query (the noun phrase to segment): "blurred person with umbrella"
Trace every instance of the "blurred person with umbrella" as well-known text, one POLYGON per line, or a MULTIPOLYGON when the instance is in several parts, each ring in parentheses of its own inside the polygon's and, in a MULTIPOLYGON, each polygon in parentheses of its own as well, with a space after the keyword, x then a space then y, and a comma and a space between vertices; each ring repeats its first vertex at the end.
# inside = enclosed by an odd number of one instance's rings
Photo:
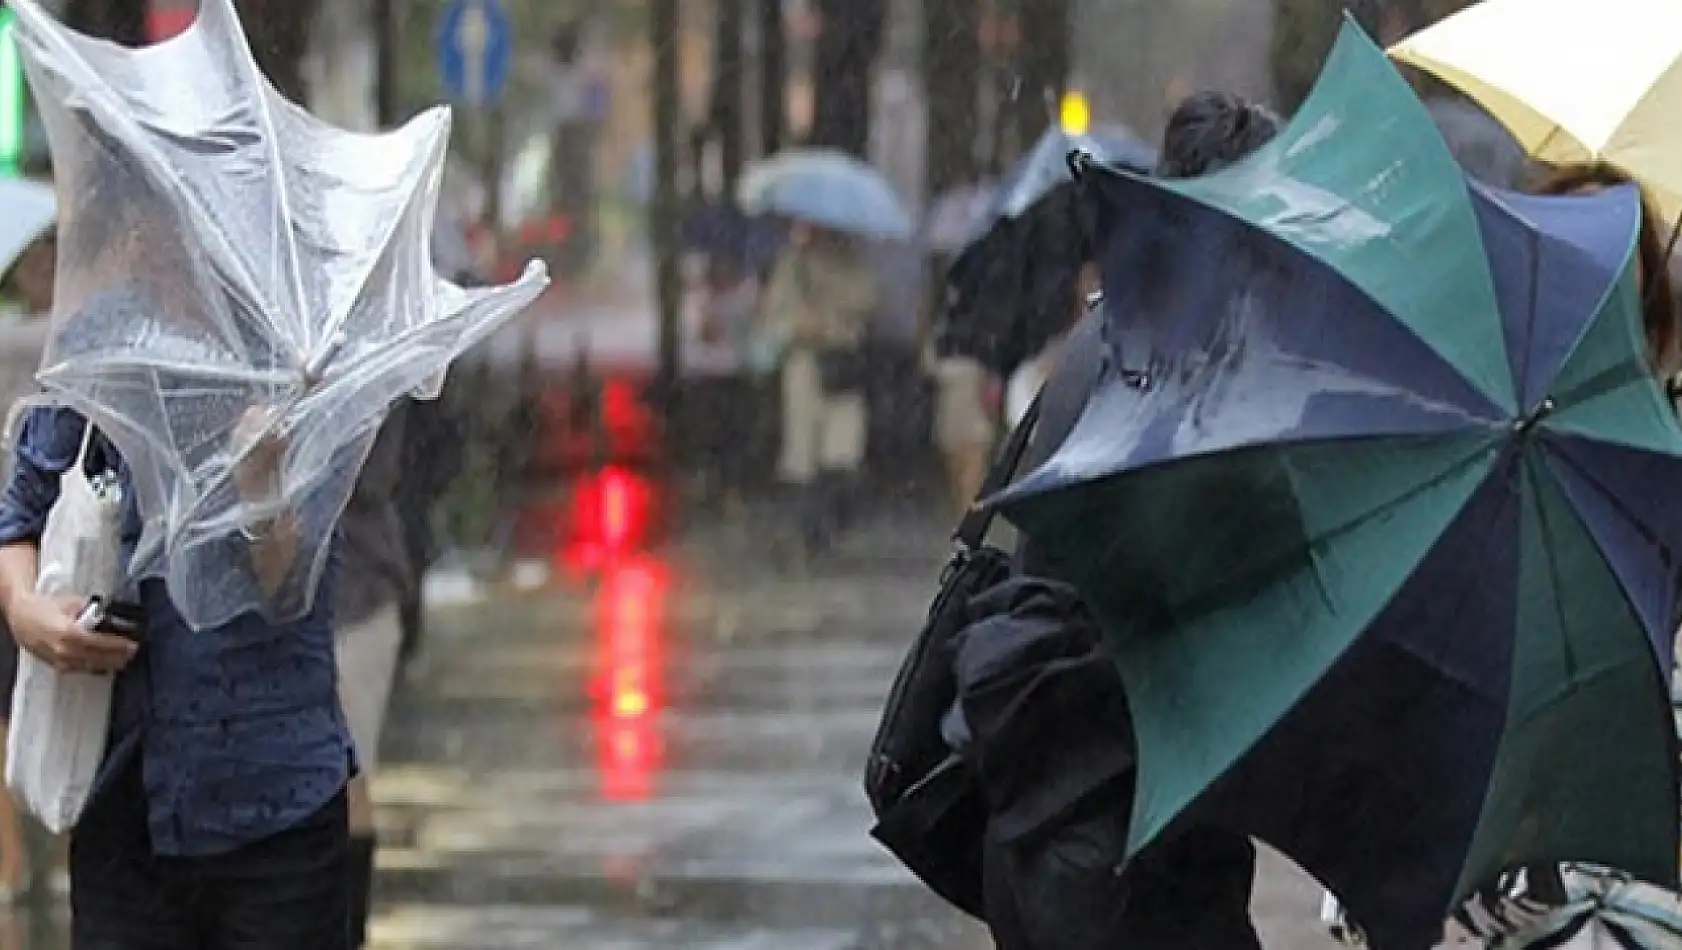
POLYGON ((868 165, 843 153, 812 149, 788 150, 749 168, 738 185, 738 200, 747 214, 773 214, 793 221, 786 245, 763 291, 757 335, 758 363, 777 365, 782 387, 782 430, 778 472, 780 480, 797 491, 802 551, 810 556, 826 551, 844 518, 851 483, 865 457, 868 426, 864 345, 882 297, 876 278, 865 261, 862 240, 906 241, 915 235, 910 219, 885 177, 868 165))
MULTIPOLYGON (((957 252, 945 275, 945 292, 934 318, 932 337, 935 362, 971 361, 989 376, 1005 382, 1042 355, 1046 366, 1056 357, 1048 352, 1079 316, 1091 281, 1081 277, 1091 258, 1082 244, 1083 226, 1068 157, 1077 151, 1096 160, 1148 171, 1157 156, 1154 149, 1124 131, 1057 126, 1044 133, 1032 149, 1002 178, 970 241, 957 252)), ((973 370, 963 385, 974 387, 973 370)), ((1026 376, 1016 388, 1032 386, 1026 376)), ((972 474, 965 482, 980 484, 972 474)))
POLYGON ((823 149, 791 149, 749 166, 738 183, 737 198, 742 211, 751 216, 773 215, 865 239, 910 242, 915 236, 914 226, 902 202, 887 179, 874 167, 845 153, 823 149))
POLYGON ((865 456, 868 419, 864 387, 863 344, 879 300, 875 277, 865 265, 855 238, 804 223, 794 224, 788 245, 766 288, 761 303, 759 334, 777 348, 782 392, 782 426, 778 478, 796 491, 802 550, 808 556, 824 553, 845 520, 851 482, 865 456))
POLYGON ((364 137, 331 129, 280 98, 259 72, 229 1, 204 2, 193 25, 166 45, 133 51, 72 33, 29 0, 13 0, 19 44, 49 135, 62 214, 53 325, 38 377, 48 395, 22 419, 12 473, 0 501, 0 604, 21 646, 61 672, 112 674, 112 707, 102 765, 71 837, 72 937, 77 948, 349 948, 346 785, 358 763, 337 697, 332 622, 339 515, 387 408, 405 393, 433 394, 448 362, 542 290, 539 272, 513 290, 464 291, 437 278, 424 254, 448 120, 435 110, 395 133, 364 137), (82 605, 36 594, 37 540, 65 472, 83 456, 121 484, 128 581, 111 596, 138 620, 125 634, 81 627, 82 605))
POLYGON ((1313 93, 1283 134, 1253 159, 1203 179, 1155 181, 1094 169, 1113 364, 1073 432, 1048 461, 999 499, 1007 516, 1073 576, 1099 621, 1126 688, 1140 758, 1127 851, 1133 855, 1191 825, 1254 834, 1292 856, 1342 898, 1376 947, 1418 950, 1434 945, 1454 904, 1516 867, 1566 858, 1601 863, 1665 885, 1678 877, 1677 764, 1665 681, 1677 611, 1671 552, 1682 546, 1682 522, 1665 487, 1682 475, 1682 432, 1655 379, 1656 357, 1642 328, 1644 296, 1670 306, 1663 275, 1637 267, 1641 196, 1629 187, 1570 197, 1530 197, 1469 186, 1420 104, 1360 30, 1346 26, 1313 93))
POLYGON ((950 497, 960 517, 973 503, 985 477, 995 440, 996 428, 988 398, 989 385, 997 386, 979 360, 964 354, 941 355, 929 330, 943 308, 973 305, 953 298, 963 290, 945 277, 951 258, 983 234, 998 192, 995 184, 979 183, 952 189, 938 198, 925 217, 922 233, 923 248, 934 258, 942 279, 938 288, 940 296, 925 303, 922 323, 924 368, 934 382, 936 392, 933 439, 945 462, 950 497))

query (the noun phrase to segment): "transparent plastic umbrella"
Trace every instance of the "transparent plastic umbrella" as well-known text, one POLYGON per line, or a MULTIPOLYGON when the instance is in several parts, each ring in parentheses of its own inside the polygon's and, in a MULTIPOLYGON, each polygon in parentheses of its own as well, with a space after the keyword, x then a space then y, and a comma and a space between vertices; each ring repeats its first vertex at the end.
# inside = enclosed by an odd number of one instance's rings
POLYGON ((337 521, 382 418, 398 398, 435 398, 449 362, 538 297, 548 280, 536 262, 511 286, 466 290, 437 276, 428 258, 451 117, 438 108, 385 135, 358 135, 330 127, 281 97, 258 69, 230 0, 203 0, 197 21, 176 39, 131 50, 69 31, 30 0, 12 0, 21 51, 52 150, 60 212, 58 283, 52 329, 38 377, 52 401, 77 409, 111 438, 129 469, 143 527, 130 567, 135 577, 158 577, 193 627, 214 626, 254 609, 279 622, 302 615, 314 601, 337 521), (286 526, 287 554, 279 569, 253 543, 278 523, 286 526), (269 463, 263 486, 238 477, 253 457, 269 463))

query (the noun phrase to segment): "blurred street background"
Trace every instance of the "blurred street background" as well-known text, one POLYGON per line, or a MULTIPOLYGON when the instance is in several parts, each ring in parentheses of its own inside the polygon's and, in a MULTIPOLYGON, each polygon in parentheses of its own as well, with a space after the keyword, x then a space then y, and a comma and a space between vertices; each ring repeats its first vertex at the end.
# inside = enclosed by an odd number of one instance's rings
MULTIPOLYGON (((936 387, 924 357, 936 270, 951 248, 935 248, 926 228, 939 197, 998 179, 1049 129, 1112 128, 1153 143, 1170 106, 1195 89, 1225 88, 1290 111, 1315 76, 1344 5, 1317 0, 238 0, 255 48, 278 87, 329 120, 352 129, 385 129, 440 101, 456 104, 454 149, 441 188, 437 252, 462 279, 507 280, 533 256, 548 260, 556 281, 539 304, 453 371, 443 402, 455 421, 461 468, 432 513, 440 550, 426 578, 427 620, 399 681, 376 787, 382 835, 372 943, 385 950, 549 947, 795 950, 963 950, 988 946, 985 932, 931 896, 866 835, 871 818, 859 786, 863 756, 894 672, 935 591, 954 509, 934 436, 936 387), (871 251, 882 293, 865 343, 868 438, 848 531, 814 564, 788 554, 789 513, 775 480, 779 392, 710 316, 734 281, 769 269, 783 236, 736 208, 736 186, 749 164, 792 146, 843 150, 876 167, 920 226, 917 238, 871 251)), ((165 39, 192 22, 195 0, 60 0, 56 10, 78 29, 133 45, 165 39)), ((1267 946, 1300 950, 1332 946, 1316 921, 1320 890, 1284 861, 1267 861, 1256 902, 1267 946)), ((49 177, 44 141, 10 56, 0 56, 0 156, 26 176, 49 177)), ((0 917, 0 950, 62 948, 65 909, 43 895, 0 917)), ((1465 3, 1396 0, 1355 10, 1380 35, 1399 35, 1465 3)), ((8 373, 32 370, 40 331, 10 317, 0 328, 8 373)))

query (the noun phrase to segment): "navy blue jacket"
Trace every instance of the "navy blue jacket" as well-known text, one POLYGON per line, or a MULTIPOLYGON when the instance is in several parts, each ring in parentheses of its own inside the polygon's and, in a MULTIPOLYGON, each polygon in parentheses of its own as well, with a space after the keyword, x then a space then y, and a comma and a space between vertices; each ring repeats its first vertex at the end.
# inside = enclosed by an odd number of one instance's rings
MULTIPOLYGON (((133 663, 117 676, 106 757, 93 793, 98 796, 116 774, 140 756, 152 846, 159 856, 201 856, 225 853, 285 830, 317 812, 342 790, 354 766, 350 737, 337 701, 331 613, 331 586, 337 558, 330 558, 312 611, 295 622, 275 625, 252 613, 219 628, 194 632, 184 623, 159 580, 144 580, 127 593, 143 607, 142 647, 133 663)), ((12 474, 0 499, 0 545, 39 539, 48 512, 59 495, 59 475, 75 463, 86 422, 71 409, 31 409, 21 422, 12 474)), ((124 543, 132 550, 142 527, 126 465, 113 458, 125 488, 124 543)), ((116 453, 100 439, 105 453, 116 453)))

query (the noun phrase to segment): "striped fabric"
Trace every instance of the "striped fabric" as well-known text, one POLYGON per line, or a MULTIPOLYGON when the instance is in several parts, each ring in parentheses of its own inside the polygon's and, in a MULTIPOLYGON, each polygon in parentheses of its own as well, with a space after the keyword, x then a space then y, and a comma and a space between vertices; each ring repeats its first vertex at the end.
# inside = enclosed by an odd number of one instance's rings
MULTIPOLYGON (((1454 915, 1452 920, 1489 950, 1682 950, 1682 894, 1638 883, 1611 869, 1587 865, 1564 865, 1556 876, 1538 880, 1523 870, 1507 875, 1496 888, 1471 899, 1454 915), (1537 893, 1551 893, 1552 899, 1545 899, 1537 893)), ((1333 896, 1327 893, 1321 909, 1321 921, 1340 945, 1364 946, 1364 937, 1333 896)), ((1672 703, 1679 731, 1682 735, 1682 673, 1673 678, 1672 703)))

